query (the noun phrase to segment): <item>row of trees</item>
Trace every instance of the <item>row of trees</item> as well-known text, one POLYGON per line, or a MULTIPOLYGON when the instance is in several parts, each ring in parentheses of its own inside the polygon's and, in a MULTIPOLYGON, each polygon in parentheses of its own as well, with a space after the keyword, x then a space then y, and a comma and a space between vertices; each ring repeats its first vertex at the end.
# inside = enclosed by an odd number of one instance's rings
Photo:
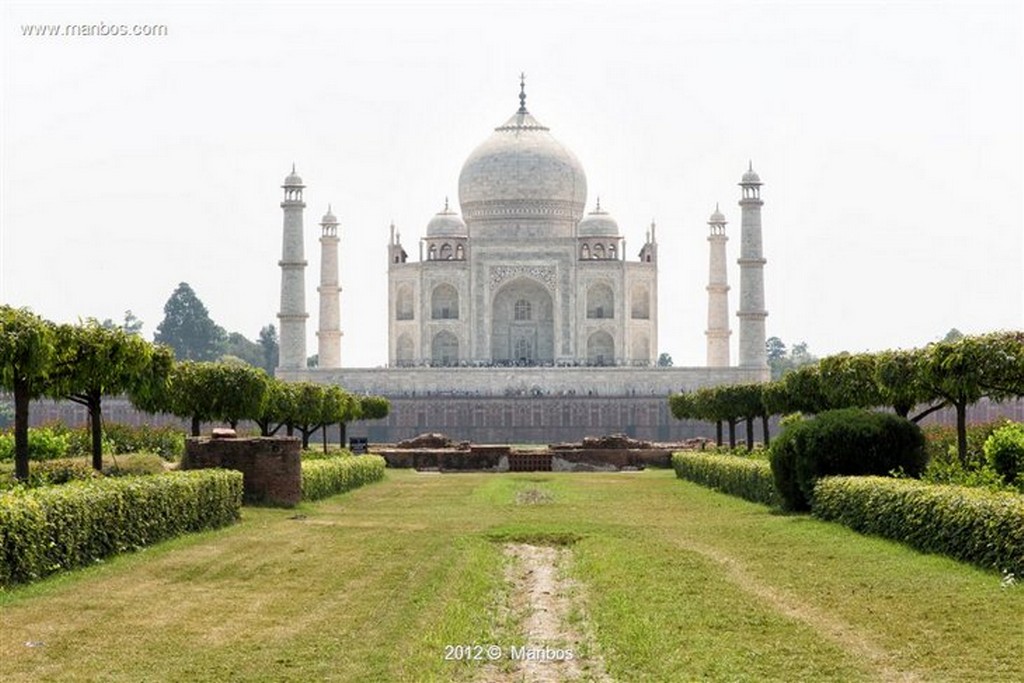
POLYGON ((936 410, 953 406, 957 417, 958 452, 962 462, 967 457, 966 408, 985 397, 998 401, 1024 395, 1024 332, 998 332, 976 336, 950 337, 922 348, 857 354, 841 353, 790 371, 780 379, 769 383, 708 388, 669 397, 674 417, 712 421, 718 424, 720 444, 722 424, 730 425, 730 446, 735 446, 735 425, 742 420, 747 421, 747 446, 753 447, 753 420, 761 418, 765 444, 769 442, 768 417, 796 412, 813 413, 848 407, 889 408, 899 415, 916 422, 936 410))
POLYGON ((199 436, 202 422, 227 422, 234 428, 242 419, 256 422, 264 436, 274 435, 284 428, 289 436, 298 431, 302 437, 303 447, 307 447, 311 436, 319 430, 324 431, 324 445, 326 450, 326 428, 333 425, 340 425, 340 442, 344 443, 347 423, 363 419, 378 419, 388 416, 390 405, 386 398, 374 396, 355 396, 336 386, 326 386, 308 382, 286 382, 269 377, 263 370, 238 361, 206 362, 185 361, 174 365, 166 381, 154 392, 130 394, 133 404, 148 412, 165 412, 190 421, 192 436, 199 436))
POLYGON ((0 388, 13 392, 15 408, 15 476, 20 479, 28 478, 28 428, 30 400, 43 397, 70 400, 87 407, 91 431, 93 467, 102 469, 102 400, 106 396, 127 394, 138 408, 151 412, 164 412, 192 420, 192 435, 198 435, 201 422, 221 420, 234 425, 245 418, 259 422, 265 435, 285 427, 291 435, 296 428, 302 433, 304 447, 311 433, 328 425, 386 416, 390 405, 382 398, 357 399, 340 389, 302 384, 288 384, 271 379, 265 371, 242 362, 175 362, 171 348, 149 342, 122 327, 107 326, 90 319, 76 325, 56 325, 26 310, 4 305, 0 307, 0 388))

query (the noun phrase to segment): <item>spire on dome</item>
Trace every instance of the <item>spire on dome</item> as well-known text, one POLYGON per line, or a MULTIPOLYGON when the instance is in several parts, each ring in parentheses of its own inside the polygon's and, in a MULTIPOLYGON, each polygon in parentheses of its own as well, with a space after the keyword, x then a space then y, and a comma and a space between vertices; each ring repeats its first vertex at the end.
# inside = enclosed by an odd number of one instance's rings
POLYGON ((445 198, 444 210, 445 214, 449 212, 449 199, 447 195, 445 198))
POLYGON ((521 79, 520 83, 521 89, 519 96, 520 102, 520 107, 517 113, 523 114, 528 113, 525 104, 526 99, 525 88, 525 73, 521 71, 521 79))

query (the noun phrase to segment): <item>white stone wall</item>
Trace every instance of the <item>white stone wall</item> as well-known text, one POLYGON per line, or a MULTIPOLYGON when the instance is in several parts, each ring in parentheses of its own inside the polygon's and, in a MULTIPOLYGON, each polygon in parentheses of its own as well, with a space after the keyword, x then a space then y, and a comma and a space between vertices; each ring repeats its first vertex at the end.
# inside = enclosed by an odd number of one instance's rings
POLYGON ((537 392, 554 395, 581 395, 618 396, 647 395, 666 396, 673 392, 689 391, 706 386, 769 381, 768 368, 703 368, 559 367, 460 368, 456 371, 444 368, 401 368, 314 369, 278 373, 283 379, 291 381, 310 381, 341 386, 352 392, 391 396, 400 396, 433 394, 497 396, 529 395, 537 392))

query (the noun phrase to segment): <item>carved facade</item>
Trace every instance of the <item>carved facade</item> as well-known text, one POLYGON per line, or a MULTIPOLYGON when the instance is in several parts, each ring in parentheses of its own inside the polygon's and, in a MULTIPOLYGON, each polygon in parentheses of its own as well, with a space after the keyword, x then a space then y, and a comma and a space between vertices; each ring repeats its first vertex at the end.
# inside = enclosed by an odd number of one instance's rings
POLYGON ((520 109, 470 154, 459 177, 459 201, 465 220, 447 206, 432 218, 420 243, 419 261, 411 261, 393 229, 389 246, 389 364, 393 367, 426 366, 650 366, 657 359, 657 248, 653 223, 637 260, 629 260, 616 222, 600 206, 584 217, 587 190, 585 173, 577 158, 525 109, 525 93, 520 93, 520 109))

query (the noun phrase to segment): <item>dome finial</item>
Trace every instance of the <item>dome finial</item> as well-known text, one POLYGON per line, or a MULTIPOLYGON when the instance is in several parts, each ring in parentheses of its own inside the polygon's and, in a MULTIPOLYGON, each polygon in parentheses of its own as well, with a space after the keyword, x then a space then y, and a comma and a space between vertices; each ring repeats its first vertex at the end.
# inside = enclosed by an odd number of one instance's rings
POLYGON ((596 212, 600 212, 601 210, 600 197, 598 196, 596 200, 596 212))
POLYGON ((518 113, 524 114, 528 113, 525 106, 526 97, 525 90, 525 73, 521 71, 521 75, 520 82, 521 90, 519 95, 520 103, 520 107, 518 113))
POLYGON ((445 200, 444 211, 447 213, 449 210, 449 199, 446 195, 445 200))
POLYGON ((294 160, 292 164, 292 169, 291 171, 294 175, 296 172, 295 163, 294 160))

